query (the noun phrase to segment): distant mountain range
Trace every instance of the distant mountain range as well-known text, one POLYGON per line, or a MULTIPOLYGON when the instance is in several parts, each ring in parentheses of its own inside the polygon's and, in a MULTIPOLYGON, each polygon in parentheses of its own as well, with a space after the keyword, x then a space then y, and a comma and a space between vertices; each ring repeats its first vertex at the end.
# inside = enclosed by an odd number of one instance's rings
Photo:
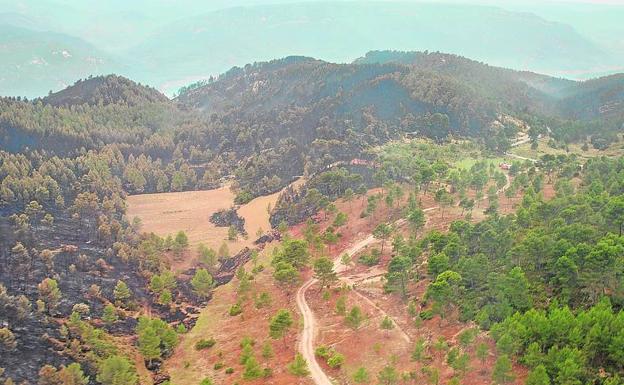
MULTIPOLYGON (((374 49, 443 51, 470 57, 493 65, 556 75, 611 72, 624 64, 624 53, 604 48, 566 24, 549 21, 530 13, 508 11, 498 7, 450 4, 376 2, 311 2, 226 8, 182 19, 163 26, 142 19, 140 13, 132 14, 134 29, 125 22, 130 15, 119 15, 119 28, 126 33, 132 47, 110 51, 66 34, 46 31, 58 27, 15 13, 0 13, 0 89, 1 95, 42 96, 50 90, 56 91, 80 78, 98 74, 117 73, 155 87, 170 95, 181 87, 196 80, 219 74, 234 66, 293 55, 313 56, 330 62, 347 63, 374 49)), ((112 25, 114 17, 108 14, 106 21, 112 25)), ((79 23, 74 16, 72 23, 79 23)))
POLYGON ((31 97, 46 95, 49 91, 55 91, 66 87, 71 84, 77 79, 99 74, 117 73, 132 74, 127 65, 123 63, 123 59, 117 59, 78 38, 59 33, 38 31, 7 25, 0 25, 0 92, 4 95, 26 96, 31 97))

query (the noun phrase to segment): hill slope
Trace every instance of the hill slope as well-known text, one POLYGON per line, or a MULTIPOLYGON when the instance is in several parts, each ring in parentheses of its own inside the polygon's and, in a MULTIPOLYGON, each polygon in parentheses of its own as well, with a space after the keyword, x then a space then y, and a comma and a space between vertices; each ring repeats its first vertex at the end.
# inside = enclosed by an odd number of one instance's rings
POLYGON ((571 94, 561 102, 561 106, 563 113, 571 118, 578 119, 604 118, 611 119, 622 119, 624 116, 624 74, 618 74, 607 76, 578 83, 571 94))
POLYGON ((523 105, 539 113, 558 116, 562 118, 588 120, 602 118, 615 118, 624 113, 624 75, 618 74, 589 80, 581 82, 552 77, 527 71, 518 71, 492 66, 455 55, 441 53, 390 51, 371 51, 361 58, 355 59, 354 64, 391 63, 400 63, 415 69, 434 71, 456 79, 506 102, 508 106, 522 109, 523 105))
MULTIPOLYGON (((234 114, 238 117, 248 117, 270 113, 275 114, 284 109, 299 108, 306 117, 303 121, 317 125, 321 117, 327 117, 335 124, 348 119, 357 131, 365 129, 366 124, 364 114, 375 118, 388 125, 397 126, 406 115, 420 116, 437 113, 443 113, 449 116, 451 131, 464 134, 475 134, 495 118, 497 110, 495 103, 486 94, 467 85, 458 80, 435 71, 418 70, 401 64, 336 64, 303 57, 290 57, 284 59, 232 69, 215 82, 190 91, 180 96, 177 101, 187 107, 198 108, 208 113, 234 114)), ((446 133, 437 132, 440 136, 446 133)))
POLYGON ((57 106, 66 106, 86 104, 93 105, 123 104, 130 105, 138 105, 146 103, 161 102, 167 102, 168 98, 156 90, 152 88, 138 84, 133 81, 123 77, 114 75, 107 75, 78 81, 73 85, 61 91, 49 95, 42 100, 45 102, 57 106))

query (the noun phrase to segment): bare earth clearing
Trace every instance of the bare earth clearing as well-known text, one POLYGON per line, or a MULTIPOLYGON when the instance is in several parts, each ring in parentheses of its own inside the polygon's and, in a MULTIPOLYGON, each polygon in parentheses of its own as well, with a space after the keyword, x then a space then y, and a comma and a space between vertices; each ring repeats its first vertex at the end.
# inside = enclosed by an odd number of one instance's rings
MULTIPOLYGON (((170 261, 176 270, 186 270, 195 264, 197 246, 201 243, 216 250, 226 241, 230 254, 235 254, 245 247, 251 247, 259 230, 266 231, 270 229, 268 206, 274 207, 281 192, 256 198, 238 209, 239 215, 245 219, 245 229, 248 234, 248 240, 240 236, 236 241, 227 241, 228 227, 218 227, 209 221, 210 216, 217 211, 230 208, 234 205, 234 195, 229 186, 225 186, 217 189, 198 191, 132 195, 127 198, 127 217, 131 220, 136 217, 140 218, 142 225, 141 230, 148 233, 152 232, 162 237, 173 235, 179 231, 183 231, 188 235, 191 255, 179 261, 170 261)), ((305 181, 301 178, 293 182, 292 186, 298 186, 305 181)))
MULTIPOLYGON (((217 249, 227 237, 227 228, 214 226, 209 220, 211 214, 219 210, 232 207, 234 196, 229 187, 225 186, 218 189, 199 191, 132 195, 127 198, 128 206, 127 215, 130 219, 137 217, 141 219, 142 231, 155 233, 160 236, 173 235, 179 231, 186 231, 192 251, 200 242, 217 249)), ((230 248, 232 252, 238 251, 233 244, 230 248)))
MULTIPOLYGON (((342 235, 338 243, 325 251, 337 259, 336 269, 342 281, 355 290, 333 289, 329 300, 323 299, 316 280, 312 279, 310 270, 304 273, 304 283, 295 294, 275 285, 269 268, 256 275, 249 294, 237 293, 238 279, 217 289, 213 299, 203 311, 196 327, 187 334, 173 356, 165 364, 175 384, 194 385, 205 376, 211 376, 220 383, 229 384, 238 382, 243 368, 238 361, 241 339, 247 335, 256 341, 255 352, 260 364, 273 368, 273 377, 250 383, 329 385, 335 383, 350 383, 353 372, 360 366, 366 366, 373 379, 383 366, 392 363, 401 371, 419 371, 423 364, 412 362, 410 358, 415 342, 422 338, 431 345, 442 335, 451 346, 457 344, 456 335, 470 325, 435 318, 416 324, 406 312, 406 304, 396 295, 384 294, 382 277, 391 256, 388 246, 379 266, 368 268, 356 262, 360 252, 380 242, 370 235, 376 223, 396 219, 400 212, 394 207, 383 207, 370 218, 360 218, 359 214, 366 204, 366 197, 360 197, 351 202, 337 201, 337 209, 348 214, 349 221, 338 230, 342 235), (295 327, 284 341, 271 341, 275 356, 268 360, 260 357, 260 346, 268 340, 268 319, 280 308, 289 308, 293 314, 303 316, 295 324, 299 324, 299 339, 295 327), (367 320, 357 331, 345 326, 344 317, 335 313, 335 301, 341 294, 346 297, 348 309, 355 305, 361 306, 367 320), (327 345, 344 354, 347 359, 342 369, 332 369, 314 355, 314 349, 321 345, 327 345), (285 368, 297 349, 306 357, 311 373, 310 377, 298 378, 289 374, 285 368), (273 302, 267 308, 255 309, 253 297, 264 291, 270 294, 273 302), (199 339, 215 337, 218 345, 206 351, 198 351, 193 347, 199 339), (383 332, 379 328, 380 321, 386 314, 394 321, 395 329, 383 332), (227 315, 230 306, 237 302, 243 304, 243 314, 236 317, 227 315), (235 368, 235 375, 224 375, 223 369, 214 369, 217 362, 235 368), (338 256, 344 253, 354 256, 354 262, 347 265, 340 264, 338 256)), ((246 219, 247 230, 253 239, 258 228, 269 229, 267 205, 273 205, 278 194, 259 198, 239 209, 239 214, 246 219)), ((427 222, 422 234, 431 229, 446 230, 451 222, 462 217, 461 209, 457 207, 446 208, 442 214, 430 194, 420 195, 421 205, 426 208, 427 222)), ((472 346, 469 350, 473 358, 464 379, 467 384, 488 384, 491 380, 491 370, 495 357, 492 353, 484 363, 476 359, 472 346)), ((443 380, 449 380, 455 373, 445 362, 445 353, 430 348, 427 353, 430 367, 437 367, 443 380)), ((504 188, 499 191, 500 212, 510 212, 521 199, 521 194, 509 199, 502 195, 504 188)), ((410 287, 410 294, 419 300, 423 297, 428 280, 423 279, 410 287)), ((486 198, 473 213, 473 221, 481 220, 487 203, 486 198)), ((271 246, 261 253, 258 263, 269 266, 271 246)), ((321 230, 329 226, 333 218, 319 213, 321 230)), ((493 341, 482 333, 476 340, 486 342, 493 352, 493 341)), ((522 368, 516 366, 517 383, 521 383, 526 374, 522 368)), ((292 227, 290 233, 296 237, 301 236, 303 225, 292 227)), ((403 219, 394 223, 400 232, 406 231, 403 219)), ((545 186, 546 199, 552 196, 552 185, 545 186)), ((380 193, 380 189, 372 189, 368 194, 380 193)), ((254 267, 250 261, 247 271, 254 267)), ((219 244, 224 240, 217 238, 219 244)))
MULTIPOLYGON (((424 366, 410 360, 415 341, 421 339, 431 344, 442 335, 451 346, 457 344, 456 335, 470 325, 440 320, 438 316, 417 325, 406 312, 406 305, 398 296, 385 294, 381 278, 390 255, 382 257, 382 266, 367 268, 356 263, 345 265, 340 262, 339 256, 344 253, 352 257, 379 242, 371 235, 366 236, 361 230, 368 228, 351 205, 338 201, 338 209, 349 214, 349 224, 341 230, 343 237, 341 244, 334 250, 335 268, 342 282, 352 286, 351 290, 334 290, 329 300, 323 299, 316 280, 311 278, 297 292, 297 304, 305 322, 299 342, 299 350, 309 363, 312 378, 317 385, 330 385, 335 381, 339 383, 350 383, 350 377, 358 367, 365 366, 373 376, 386 365, 394 363, 400 371, 413 371, 424 366), (359 329, 353 330, 345 325, 344 317, 335 313, 335 301, 341 294, 347 298, 347 310, 356 304, 363 310, 367 320, 359 329), (342 369, 333 369, 318 360, 313 350, 320 345, 331 346, 348 358, 342 369), (379 325, 384 316, 389 316, 396 326, 393 330, 384 332, 379 329, 379 325), (317 319, 315 315, 323 315, 317 319)), ((437 229, 445 231, 452 221, 463 217, 458 207, 452 207, 442 217, 439 208, 425 195, 423 201, 427 215, 425 230, 437 229)), ((470 368, 462 379, 465 384, 488 384, 491 380, 491 370, 495 357, 491 354, 485 363, 476 360, 472 346, 470 368)), ((445 353, 431 350, 429 354, 429 366, 438 368, 442 380, 448 380, 456 373, 445 363, 445 353)), ((412 286, 410 292, 416 298, 422 300, 428 281, 424 279, 412 286)), ((517 384, 521 383, 526 374, 522 368, 516 366, 517 384)), ((484 333, 477 339, 486 342, 493 350, 493 342, 484 333)), ((506 186, 499 190, 499 199, 510 184, 509 177, 506 186)), ((394 225, 400 229, 406 221, 397 220, 394 225)), ((481 208, 481 212, 487 205, 482 203, 481 208)), ((326 227, 328 223, 322 223, 321 228, 326 227)))

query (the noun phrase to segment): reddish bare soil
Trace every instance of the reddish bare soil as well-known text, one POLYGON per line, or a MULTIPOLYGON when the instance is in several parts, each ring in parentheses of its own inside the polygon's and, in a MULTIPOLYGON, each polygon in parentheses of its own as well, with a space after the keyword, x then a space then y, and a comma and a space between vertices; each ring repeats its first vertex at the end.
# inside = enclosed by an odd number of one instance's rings
MULTIPOLYGON (((458 345, 457 336, 463 330, 474 326, 449 319, 443 321, 437 316, 430 320, 416 322, 407 312, 407 304, 397 294, 384 294, 382 275, 391 256, 388 246, 386 251, 382 257, 380 265, 370 268, 353 262, 341 275, 354 289, 333 289, 328 300, 324 299, 318 286, 311 287, 306 296, 307 301, 318 319, 319 332, 315 342, 316 347, 323 345, 331 347, 346 356, 346 363, 341 369, 332 369, 321 358, 317 359, 327 374, 341 383, 350 383, 353 372, 360 366, 366 367, 373 379, 384 366, 391 364, 400 372, 410 372, 416 375, 416 383, 426 383, 426 377, 421 370, 424 366, 435 367, 439 370, 441 383, 445 383, 457 374, 446 362, 447 350, 458 345), (356 305, 363 309, 367 319, 358 330, 353 330, 347 326, 343 316, 336 313, 335 308, 336 299, 343 294, 347 300, 347 310, 356 305), (411 360, 411 353, 418 339, 426 341, 428 346, 425 360, 418 362, 411 360), (390 316, 397 327, 390 331, 382 331, 378 326, 385 315, 390 316), (448 348, 442 351, 435 351, 434 344, 441 336, 447 341, 448 348), (409 341, 405 338, 403 332, 407 334, 409 341)), ((485 333, 480 333, 475 342, 464 349, 471 357, 469 368, 461 377, 462 384, 490 384, 494 363, 496 359, 494 343, 485 333), (475 348, 479 342, 485 342, 491 349, 487 359, 483 362, 476 358, 475 348)), ((365 203, 365 196, 351 203, 337 202, 337 208, 349 216, 348 224, 338 230, 343 235, 338 244, 326 251, 335 258, 352 243, 370 234, 377 222, 358 217, 365 203)), ((427 220, 423 234, 432 229, 447 230, 452 221, 463 218, 462 210, 456 207, 427 211, 427 220)), ((505 214, 513 211, 522 198, 520 193, 508 200, 502 191, 499 195, 500 212, 505 214)), ((410 298, 414 298, 419 312, 420 306, 428 281, 424 279, 410 287, 410 298)), ((473 213, 473 222, 484 218, 483 210, 489 205, 486 198, 473 213)), ((515 365, 516 384, 522 384, 526 376, 526 369, 519 365, 515 365)), ((390 220, 393 216, 389 209, 383 205, 375 216, 390 220)), ((422 199, 423 208, 436 206, 431 196, 425 195, 422 199)), ((329 226, 331 218, 324 220, 322 214, 318 217, 321 230, 329 226)), ((546 185, 544 195, 547 200, 552 196, 552 185, 546 185)), ((303 227, 299 225, 291 230, 293 234, 300 235, 303 227)), ((400 231, 407 232, 407 228, 400 231)))
MULTIPOLYGON (((267 384, 282 385, 299 384, 306 385, 311 384, 310 379, 292 376, 285 367, 294 359, 296 343, 299 326, 299 316, 293 304, 293 294, 277 286, 272 278, 270 268, 256 275, 248 292, 242 295, 236 291, 240 283, 237 278, 215 290, 213 299, 202 312, 195 327, 183 337, 173 356, 166 363, 166 369, 170 373, 172 383, 179 385, 196 385, 205 377, 211 377, 216 384, 226 385, 243 382, 242 375, 244 369, 239 360, 241 349, 240 344, 243 337, 251 337, 255 342, 254 350, 256 359, 262 367, 269 367, 274 371, 271 377, 252 381, 244 380, 246 384, 267 384), (290 309, 294 319, 294 324, 287 336, 282 340, 273 340, 268 335, 269 319, 281 308, 290 309), (253 297, 267 291, 271 298, 270 306, 260 309, 255 308, 253 297), (194 348, 198 340, 212 338, 218 342, 211 348, 199 351, 194 348), (233 317, 228 314, 230 308, 235 302, 240 302, 244 308, 242 314, 233 317), (273 349, 273 357, 266 359, 261 356, 262 346, 268 340, 273 349), (234 368, 234 373, 226 374, 225 369, 229 367, 234 368), (225 365, 220 369, 214 369, 217 362, 225 365)), ((267 266, 270 259, 270 245, 259 258, 259 263, 267 266)), ((252 269, 254 263, 250 262, 246 267, 248 272, 252 269)))
MULTIPOLYGON (((446 352, 436 351, 432 345, 443 336, 451 347, 456 345, 457 334, 470 325, 454 321, 435 318, 417 323, 407 314, 407 305, 397 294, 384 294, 382 278, 391 255, 391 247, 386 247, 380 265, 370 268, 353 261, 342 274, 350 285, 355 285, 357 289, 332 289, 329 300, 323 299, 318 286, 312 286, 305 297, 316 317, 319 329, 314 346, 329 345, 346 356, 346 362, 342 369, 331 369, 321 358, 317 359, 325 372, 339 383, 352 383, 351 375, 360 366, 365 366, 371 375, 371 383, 375 382, 379 369, 391 363, 400 372, 416 372, 416 383, 425 383, 425 377, 421 370, 423 366, 437 367, 440 372, 440 383, 446 383, 455 373, 446 363, 446 352), (343 294, 346 298, 347 310, 356 305, 360 306, 366 315, 366 320, 358 330, 353 330, 345 324, 344 317, 335 313, 336 299, 343 294), (416 341, 421 338, 428 342, 427 357, 423 362, 411 361, 411 355, 416 341), (382 331, 379 327, 381 320, 387 313, 398 326, 390 331, 382 331), (403 331, 407 334, 409 341, 405 339, 403 331)), ((293 328, 284 341, 271 341, 275 356, 267 360, 260 356, 261 345, 268 340, 268 325, 270 317, 280 308, 290 309, 295 318, 299 318, 294 299, 294 290, 289 294, 274 282, 269 268, 256 275, 246 300, 237 293, 238 280, 217 289, 214 298, 201 314, 196 327, 185 336, 172 358, 167 361, 166 367, 172 376, 172 383, 179 385, 195 385, 207 375, 220 384, 242 383, 241 377, 243 368, 239 363, 240 341, 246 335, 256 340, 255 353, 260 365, 273 368, 272 378, 243 382, 254 384, 312 384, 311 379, 294 377, 284 369, 295 354, 299 324, 293 328), (269 292, 273 302, 267 309, 256 309, 251 296, 264 291, 269 292), (218 343, 212 348, 198 352, 193 346, 199 339, 214 337, 218 343), (241 300, 244 310, 242 315, 231 317, 227 314, 231 305, 241 300), (234 367, 234 373, 230 375, 223 373, 226 367, 234 367), (214 364, 222 361, 224 368, 215 370, 214 364)), ((348 215, 347 224, 336 230, 341 235, 338 242, 323 253, 335 258, 358 241, 368 237, 379 222, 393 222, 400 217, 400 210, 388 207, 382 202, 371 217, 361 219, 360 214, 366 207, 366 196, 347 202, 340 200, 336 202, 338 210, 348 215)), ((491 384, 491 369, 496 358, 493 341, 482 332, 475 342, 465 350, 471 355, 470 368, 462 378, 462 384, 491 384), (490 345, 490 355, 484 363, 475 358, 474 348, 480 340, 490 345)), ((461 208, 454 206, 426 212, 426 224, 420 235, 434 228, 444 232, 453 220, 463 218, 461 208)), ((521 195, 508 199, 501 193, 499 197, 501 214, 512 212, 521 200, 521 195)), ((427 280, 422 280, 410 287, 410 297, 419 305, 426 289, 427 280)), ((317 217, 321 231, 330 226, 334 216, 320 213, 317 217)), ((431 194, 419 194, 422 208, 437 207, 431 194)), ((473 222, 485 217, 482 212, 489 204, 484 199, 472 213, 473 222)), ((526 376, 526 369, 515 365, 516 384, 521 384, 526 376)), ((261 254, 260 263, 269 266, 271 246, 261 254)), ((290 228, 291 236, 301 237, 305 224, 290 228)), ((553 194, 551 184, 544 187, 544 196, 549 199, 553 194)), ((312 275, 309 270, 302 275, 302 283, 312 275)), ((373 189, 367 195, 379 193, 381 189, 373 189)), ((399 231, 407 233, 408 229, 403 226, 399 231)))

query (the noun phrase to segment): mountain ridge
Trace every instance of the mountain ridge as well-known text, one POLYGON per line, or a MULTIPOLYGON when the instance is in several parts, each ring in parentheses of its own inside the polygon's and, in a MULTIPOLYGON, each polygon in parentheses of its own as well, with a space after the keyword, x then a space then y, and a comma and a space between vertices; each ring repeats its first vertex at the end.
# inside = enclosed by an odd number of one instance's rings
MULTIPOLYGON (((15 79, 2 79, 2 93, 7 96, 41 97, 49 91, 60 90, 77 78, 110 73, 120 73, 172 95, 181 85, 222 73, 232 67, 255 61, 266 61, 289 55, 309 55, 329 62, 344 63, 351 62, 367 51, 378 49, 409 50, 437 50, 474 58, 494 65, 556 75, 610 71, 620 63, 614 55, 566 24, 547 20, 532 13, 511 11, 495 6, 476 6, 451 4, 375 2, 338 2, 327 1, 229 7, 182 18, 161 26, 153 21, 140 19, 140 14, 118 15, 119 19, 130 18, 118 26, 128 33, 128 42, 135 42, 126 50, 109 51, 100 49, 90 56, 102 58, 99 65, 77 67, 69 64, 58 65, 43 75, 22 65, 33 59, 30 47, 45 44, 45 35, 33 43, 13 45, 11 56, 27 55, 20 60, 6 60, 6 72, 22 64, 15 79), (138 22, 134 28, 130 20, 138 22)), ((31 27, 33 36, 53 27, 66 32, 86 23, 77 16, 81 11, 74 10, 70 27, 59 26, 41 17, 18 20, 13 23, 31 27)), ((99 27, 95 18, 94 23, 82 37, 90 42, 99 27)), ((59 50, 77 51, 62 39, 59 50)), ((101 22, 110 24, 114 14, 105 14, 101 22)), ((35 52, 35 57, 44 57, 42 53, 35 52)), ((91 44, 90 51, 100 46, 91 44)))

